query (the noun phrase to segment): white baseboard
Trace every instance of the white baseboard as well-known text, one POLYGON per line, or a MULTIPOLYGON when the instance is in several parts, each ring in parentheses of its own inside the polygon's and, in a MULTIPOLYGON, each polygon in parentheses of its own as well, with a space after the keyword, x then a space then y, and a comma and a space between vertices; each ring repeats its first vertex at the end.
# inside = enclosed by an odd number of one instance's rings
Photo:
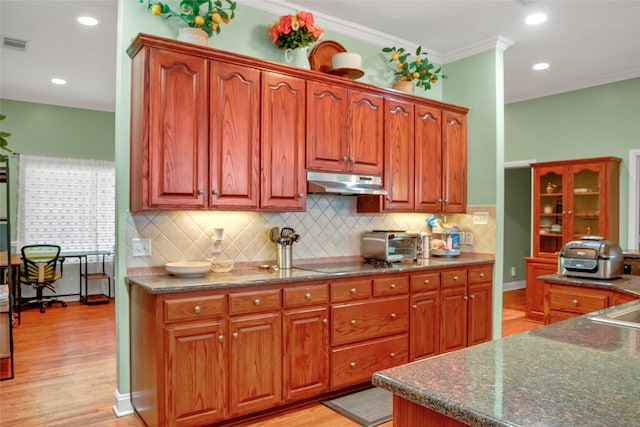
POLYGON ((522 281, 518 281, 505 283, 503 285, 503 292, 506 291, 514 290, 518 289, 522 289, 526 288, 526 282, 527 281, 523 280, 522 281))
POLYGON ((117 389, 114 392, 114 401, 113 410, 116 416, 119 417, 127 416, 133 414, 134 412, 130 399, 130 393, 122 394, 121 395, 117 389))

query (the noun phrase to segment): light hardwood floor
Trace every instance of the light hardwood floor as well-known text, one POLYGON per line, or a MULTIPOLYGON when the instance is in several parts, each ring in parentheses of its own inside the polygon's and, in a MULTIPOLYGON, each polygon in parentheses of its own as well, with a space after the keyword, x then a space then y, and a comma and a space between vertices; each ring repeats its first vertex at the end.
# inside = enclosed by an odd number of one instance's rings
MULTIPOLYGON (((116 387, 115 334, 114 312, 115 304, 112 300, 110 304, 98 306, 85 306, 79 303, 69 303, 67 308, 56 306, 48 308, 44 315, 37 310, 28 310, 22 312, 22 325, 14 329, 15 379, 0 382, 0 426, 6 427, 13 426, 27 427, 34 426, 105 426, 144 426, 134 415, 117 418, 112 411, 114 391, 116 387)), ((356 423, 349 420, 320 404, 316 404, 300 409, 295 409, 245 426, 250 427, 274 427, 278 426, 299 427, 357 427, 356 423)), ((503 312, 503 336, 535 328, 541 325, 524 319, 524 294, 522 289, 505 296, 505 308, 503 312)), ((392 427, 391 421, 381 427, 392 427)))

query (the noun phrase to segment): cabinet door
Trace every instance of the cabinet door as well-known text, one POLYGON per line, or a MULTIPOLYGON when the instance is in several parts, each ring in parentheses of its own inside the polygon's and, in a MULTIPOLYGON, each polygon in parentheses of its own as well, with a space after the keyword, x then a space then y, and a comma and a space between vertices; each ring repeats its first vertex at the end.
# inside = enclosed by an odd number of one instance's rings
POLYGON ((320 395, 329 388, 329 340, 328 307, 321 307, 312 309, 293 311, 284 314, 284 324, 283 337, 284 343, 283 374, 284 402, 320 395))
POLYGON ((567 203, 565 199, 563 189, 566 184, 565 174, 567 170, 562 166, 552 166, 548 167, 534 167, 533 220, 533 256, 542 258, 557 259, 556 253, 562 248, 564 241, 562 231, 566 221, 567 203))
POLYGON ((607 207, 601 197, 606 194, 605 167, 605 163, 595 163, 593 164, 578 164, 569 167, 568 175, 570 175, 572 184, 567 197, 570 202, 569 206, 571 213, 567 226, 565 241, 576 240, 583 236, 592 235, 607 237, 608 231, 606 217, 607 207))
POLYGON ((261 209, 284 211, 304 211, 306 206, 305 137, 305 80, 271 72, 264 72, 263 77, 262 120, 261 185, 261 209))
POLYGON ((441 293, 441 302, 440 307, 441 311, 440 336, 441 334, 440 349, 441 353, 452 351, 466 347, 467 339, 467 288, 465 287, 442 288, 441 293))
POLYGON ((466 180, 467 160, 466 137, 466 115, 462 114, 446 111, 443 114, 443 128, 442 133, 443 153, 442 158, 443 190, 443 212, 449 212, 464 213, 466 210, 466 189, 467 185, 466 180))
POLYGON ((492 284, 469 285, 468 292, 468 313, 467 336, 467 345, 470 346, 491 340, 492 322, 492 284))
POLYGON ((384 131, 383 100, 381 96, 350 89, 348 102, 349 110, 349 151, 347 155, 352 172, 373 175, 382 175, 383 167, 384 131))
POLYGON ((534 260, 526 259, 526 284, 525 307, 525 315, 527 319, 542 322, 544 319, 544 282, 536 278, 542 275, 557 273, 557 265, 549 262, 535 262, 534 260))
POLYGON ((166 425, 171 426, 204 425, 223 419, 225 415, 227 381, 224 356, 226 335, 224 321, 194 324, 184 324, 165 328, 165 339, 167 351, 165 355, 165 383, 164 406, 166 410, 166 425))
POLYGON ((436 108, 418 105, 415 112, 415 210, 422 212, 441 212, 442 206, 442 111, 436 108))
POLYGON ((281 342, 281 321, 280 312, 246 318, 230 318, 230 332, 231 338, 229 358, 230 415, 234 416, 253 412, 275 406, 281 402, 282 361, 281 342))
POLYGON ((306 142, 307 168, 313 170, 335 172, 344 172, 349 168, 348 156, 348 126, 347 103, 347 88, 316 82, 310 80, 307 84, 307 121, 306 142))
POLYGON ((440 295, 439 291, 432 291, 412 296, 411 300, 410 323, 410 335, 409 360, 411 361, 432 356, 438 354, 440 350, 440 295))
POLYGON ((257 209, 259 193, 260 131, 260 70, 228 64, 211 62, 210 123, 209 127, 210 143, 210 161, 209 165, 210 189, 209 199, 211 207, 218 208, 257 209))
POLYGON ((412 103, 390 99, 385 99, 385 166, 384 179, 386 188, 389 193, 385 200, 384 209, 388 211, 412 211, 414 206, 414 107, 412 103))
MULTIPOLYGON (((149 116, 144 119, 148 125, 148 207, 193 207, 206 207, 205 187, 207 172, 208 146, 208 63, 204 59, 185 54, 153 49, 150 60, 150 81, 147 89, 149 93, 149 116)), ((132 165, 132 167, 144 167, 144 165, 132 165)))

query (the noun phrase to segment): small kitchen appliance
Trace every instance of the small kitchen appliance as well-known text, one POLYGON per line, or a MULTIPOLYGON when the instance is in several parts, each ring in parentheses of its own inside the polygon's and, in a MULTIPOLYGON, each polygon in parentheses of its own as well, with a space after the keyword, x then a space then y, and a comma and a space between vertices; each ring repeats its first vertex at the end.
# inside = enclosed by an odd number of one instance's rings
POLYGON ((389 230, 374 230, 363 233, 361 237, 361 255, 368 260, 377 260, 389 262, 410 261, 416 261, 418 253, 417 248, 418 246, 419 234, 410 232, 389 230))
POLYGON ((574 241, 569 242, 560 250, 558 265, 559 263, 558 273, 571 276, 601 279, 611 279, 619 277, 623 272, 623 265, 624 257, 621 247, 616 243, 606 240, 600 236, 586 236, 574 241))

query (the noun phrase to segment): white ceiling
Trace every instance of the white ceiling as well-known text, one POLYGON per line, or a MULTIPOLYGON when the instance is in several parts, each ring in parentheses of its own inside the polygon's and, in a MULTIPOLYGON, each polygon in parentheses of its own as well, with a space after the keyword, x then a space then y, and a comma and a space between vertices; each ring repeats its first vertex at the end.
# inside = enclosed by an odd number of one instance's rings
MULTIPOLYGON (((433 59, 440 59, 445 63, 477 53, 500 40, 509 45, 504 54, 505 99, 507 103, 578 89, 640 76, 640 0, 517 0, 448 0, 444 1, 426 0, 298 0, 291 2, 276 0, 237 0, 243 3, 284 14, 306 9, 312 11, 323 28, 381 43, 406 42, 408 47, 422 44, 433 59), (529 27, 522 21, 530 12, 545 12, 550 19, 539 27, 529 27), (552 65, 544 72, 533 72, 530 67, 537 62, 547 62, 552 65)), ((108 111, 114 111, 117 0, 0 0, 0 30, 3 36, 28 40, 27 53, 5 48, 0 49, 0 98, 108 111), (85 14, 97 17, 101 21, 98 27, 84 27, 75 22, 76 17, 85 14), (48 80, 57 75, 69 81, 65 86, 53 86, 48 80)))

